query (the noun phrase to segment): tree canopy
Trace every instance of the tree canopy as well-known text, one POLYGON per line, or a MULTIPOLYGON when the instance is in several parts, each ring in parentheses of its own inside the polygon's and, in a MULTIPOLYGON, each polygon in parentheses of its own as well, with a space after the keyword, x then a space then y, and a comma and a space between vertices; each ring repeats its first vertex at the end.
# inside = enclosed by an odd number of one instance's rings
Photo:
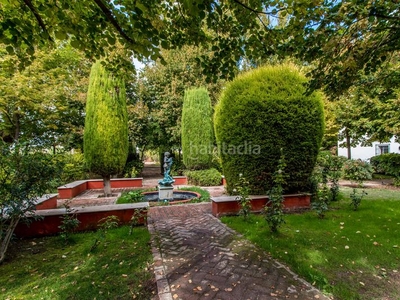
POLYGON ((49 146, 62 145, 66 148, 70 147, 81 148, 84 108, 90 68, 90 62, 79 52, 69 46, 61 46, 48 52, 40 50, 36 52, 36 59, 32 65, 22 70, 18 70, 15 65, 18 58, 14 55, 9 55, 4 52, 0 52, 0 138, 8 142, 14 142, 18 140, 35 140, 35 143, 49 146))
MULTIPOLYGON (((312 88, 325 87, 332 93, 338 95, 358 81, 362 74, 384 69, 393 57, 398 57, 400 26, 399 7, 397 1, 363 1, 347 0, 335 1, 251 0, 204 1, 200 0, 159 1, 155 0, 137 1, 84 0, 76 2, 61 2, 38 0, 27 0, 23 1, 2 1, 0 8, 0 42, 5 43, 8 52, 17 54, 21 59, 21 66, 32 60, 37 47, 53 45, 55 40, 67 40, 73 47, 83 50, 90 58, 104 56, 118 43, 121 43, 126 51, 140 59, 149 58, 153 60, 161 56, 160 48, 180 47, 185 44, 206 45, 213 54, 201 57, 199 61, 211 78, 234 75, 234 68, 243 56, 253 61, 275 54, 282 56, 296 55, 308 63, 312 62, 316 64, 313 74, 312 88)), ((388 75, 398 75, 398 70, 388 75)))

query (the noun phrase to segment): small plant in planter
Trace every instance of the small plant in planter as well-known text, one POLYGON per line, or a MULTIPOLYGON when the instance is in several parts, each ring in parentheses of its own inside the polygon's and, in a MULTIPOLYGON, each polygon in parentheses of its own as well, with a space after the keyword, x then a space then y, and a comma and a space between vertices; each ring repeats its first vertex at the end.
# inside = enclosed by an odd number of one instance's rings
POLYGON ((237 201, 239 201, 240 209, 239 214, 246 218, 250 215, 251 209, 251 200, 249 197, 250 188, 249 187, 249 183, 243 175, 244 174, 239 174, 239 182, 237 183, 235 191, 239 194, 236 198, 237 201))
POLYGON ((269 200, 266 205, 264 211, 265 218, 269 226, 270 230, 275 234, 278 230, 279 226, 285 222, 284 218, 283 205, 284 198, 283 195, 283 186, 285 183, 285 178, 286 176, 284 172, 286 165, 284 156, 281 149, 281 156, 278 162, 278 169, 273 175, 273 181, 274 185, 268 194, 269 200))
POLYGON ((316 211, 317 214, 320 219, 324 219, 326 211, 328 211, 329 207, 330 197, 330 193, 327 184, 325 184, 327 183, 323 184, 321 188, 318 189, 317 194, 316 200, 312 203, 312 209, 316 211))
POLYGON ((67 201, 64 205, 66 212, 63 216, 59 217, 63 220, 61 220, 61 225, 57 227, 61 230, 60 235, 66 244, 67 243, 69 239, 70 234, 74 232, 75 229, 79 226, 80 222, 77 218, 76 214, 73 214, 73 209, 69 206, 69 202, 67 201))
POLYGON ((142 202, 144 201, 143 190, 131 190, 133 191, 126 192, 121 195, 117 200, 118 205, 119 204, 128 203, 135 203, 142 202))

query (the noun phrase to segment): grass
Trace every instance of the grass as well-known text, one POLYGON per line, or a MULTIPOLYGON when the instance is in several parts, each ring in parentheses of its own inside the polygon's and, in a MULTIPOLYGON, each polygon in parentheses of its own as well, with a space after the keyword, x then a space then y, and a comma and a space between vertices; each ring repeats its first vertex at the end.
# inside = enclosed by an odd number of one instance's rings
POLYGON ((145 227, 136 227, 132 235, 128 235, 129 227, 125 226, 108 231, 105 240, 91 253, 90 249, 97 236, 97 232, 80 233, 71 235, 69 244, 65 244, 62 239, 58 236, 16 241, 9 248, 7 259, 0 267, 0 285, 1 299, 133 299, 150 299, 155 289, 155 284, 150 270, 152 259, 149 243, 150 235, 145 227))
MULTIPOLYGON (((143 202, 144 200, 142 193, 145 192, 150 191, 154 191, 154 189, 149 189, 145 190, 141 189, 137 189, 127 192, 125 192, 117 199, 116 204, 135 203, 139 202, 143 202)), ((195 198, 191 201, 188 203, 209 202, 210 200, 210 194, 208 191, 201 188, 194 186, 190 186, 192 187, 179 187, 179 190, 186 191, 191 191, 199 193, 201 195, 200 199, 195 198)), ((168 205, 168 203, 161 202, 156 205, 168 205)))
POLYGON ((179 190, 187 191, 191 191, 199 193, 201 195, 200 199, 196 202, 209 202, 210 200, 210 194, 208 191, 201 188, 194 186, 190 186, 192 187, 180 187, 179 190))
POLYGON ((122 193, 120 197, 117 199, 116 204, 122 204, 133 203, 144 202, 144 199, 142 193, 144 192, 148 192, 155 191, 154 187, 153 189, 149 188, 151 189, 135 189, 130 191, 126 191, 122 193))
POLYGON ((240 217, 225 217, 221 220, 269 253, 275 258, 285 263, 294 271, 324 291, 331 294, 337 299, 399 299, 400 267, 400 190, 367 189, 368 194, 362 201, 358 211, 351 210, 349 194, 352 188, 341 188, 342 200, 331 204, 331 209, 322 220, 318 219, 315 212, 309 212, 301 214, 293 214, 285 216, 286 223, 280 229, 279 234, 272 234, 262 216, 253 216, 247 221, 240 217))

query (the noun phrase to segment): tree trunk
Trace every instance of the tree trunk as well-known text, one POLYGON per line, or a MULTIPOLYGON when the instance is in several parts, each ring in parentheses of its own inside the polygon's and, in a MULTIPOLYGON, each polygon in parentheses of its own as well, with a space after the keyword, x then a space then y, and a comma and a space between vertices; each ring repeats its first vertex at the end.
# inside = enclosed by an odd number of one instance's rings
POLYGON ((346 139, 347 155, 348 159, 351 159, 351 141, 349 132, 347 128, 345 130, 346 139))
POLYGON ((11 218, 10 222, 6 230, 4 237, 3 236, 2 240, 0 236, 0 243, 1 241, 0 248, 0 264, 4 261, 6 252, 8 248, 9 244, 10 241, 14 231, 18 223, 20 218, 18 217, 16 218, 11 218))
POLYGON ((110 175, 106 175, 108 176, 103 176, 104 192, 105 197, 110 197, 112 195, 111 186, 110 175))

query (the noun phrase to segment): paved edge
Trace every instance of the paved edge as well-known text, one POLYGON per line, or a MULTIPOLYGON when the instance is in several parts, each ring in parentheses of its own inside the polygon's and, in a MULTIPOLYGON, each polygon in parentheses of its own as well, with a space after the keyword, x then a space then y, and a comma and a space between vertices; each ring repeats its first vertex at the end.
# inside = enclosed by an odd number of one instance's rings
POLYGON ((153 225, 153 220, 148 219, 148 230, 151 235, 151 249, 153 257, 154 267, 154 272, 156 281, 158 297, 154 299, 165 300, 173 300, 168 281, 166 277, 166 272, 162 256, 159 245, 159 236, 153 225))

